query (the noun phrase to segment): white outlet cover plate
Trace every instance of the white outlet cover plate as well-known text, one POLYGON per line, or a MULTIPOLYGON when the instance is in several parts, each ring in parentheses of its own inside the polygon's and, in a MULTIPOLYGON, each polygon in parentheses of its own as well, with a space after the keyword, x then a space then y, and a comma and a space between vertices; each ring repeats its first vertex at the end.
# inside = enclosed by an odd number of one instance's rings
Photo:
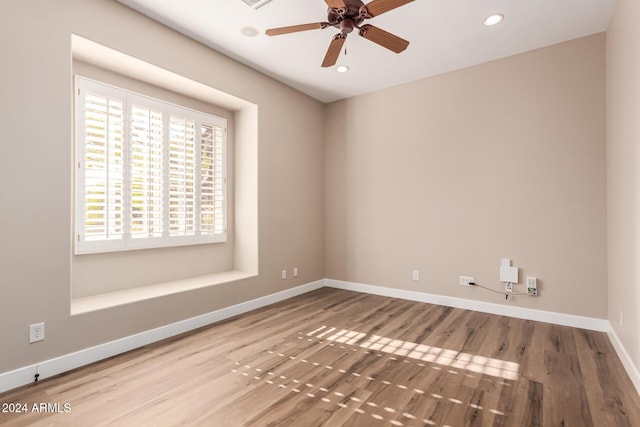
POLYGON ((43 321, 39 323, 29 325, 29 342, 32 343, 42 341, 45 339, 45 325, 43 321))
POLYGON ((470 276, 460 276, 459 279, 459 284, 462 286, 471 286, 470 283, 474 282, 474 278, 470 276))

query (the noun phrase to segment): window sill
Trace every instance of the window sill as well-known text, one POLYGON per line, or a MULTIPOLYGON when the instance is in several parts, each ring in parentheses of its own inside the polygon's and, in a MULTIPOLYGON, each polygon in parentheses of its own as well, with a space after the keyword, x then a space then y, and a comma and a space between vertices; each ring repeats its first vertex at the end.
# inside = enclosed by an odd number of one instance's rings
POLYGON ((146 286, 100 294, 91 296, 76 298, 72 298, 71 303, 71 315, 77 315, 110 308, 136 302, 206 287, 245 279, 258 276, 254 273, 233 270, 224 272, 146 286))

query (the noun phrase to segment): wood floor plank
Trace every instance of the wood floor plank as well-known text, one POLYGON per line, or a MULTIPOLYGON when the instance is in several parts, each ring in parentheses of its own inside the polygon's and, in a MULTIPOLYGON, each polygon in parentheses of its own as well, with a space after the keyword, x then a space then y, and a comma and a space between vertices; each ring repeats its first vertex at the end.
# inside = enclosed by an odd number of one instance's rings
POLYGON ((585 387, 588 391, 587 396, 595 425, 624 426, 630 426, 627 413, 634 412, 634 418, 640 417, 640 408, 636 406, 630 406, 628 400, 617 390, 621 387, 632 389, 633 385, 629 381, 624 374, 624 369, 615 355, 611 353, 612 349, 608 342, 608 338, 605 333, 592 332, 581 329, 574 329, 573 331, 578 351, 577 355, 582 369, 585 387), (614 385, 612 381, 618 381, 614 385))
POLYGON ((0 403, 70 404, 71 412, 0 413, 1 426, 137 426, 141 425, 246 426, 496 426, 636 426, 640 425, 640 396, 636 392, 606 334, 567 327, 335 289, 324 288, 172 338, 0 395, 0 403))
POLYGON ((530 321, 527 321, 527 325, 523 333, 526 337, 523 336, 521 352, 522 352, 522 359, 520 363, 520 375, 525 378, 542 384, 546 372, 544 366, 544 344, 547 331, 550 325, 548 324, 530 321))
POLYGON ((572 354, 547 350, 545 354, 545 364, 547 371, 547 378, 544 384, 544 419, 551 425, 568 425, 593 426, 594 422, 591 416, 588 400, 582 379, 582 375, 577 356, 572 354))

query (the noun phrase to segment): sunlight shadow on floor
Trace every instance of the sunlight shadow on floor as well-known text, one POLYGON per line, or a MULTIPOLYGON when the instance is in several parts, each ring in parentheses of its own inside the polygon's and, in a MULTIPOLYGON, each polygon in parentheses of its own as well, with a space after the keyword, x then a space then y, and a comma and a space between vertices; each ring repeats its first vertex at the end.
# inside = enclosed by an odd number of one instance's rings
POLYGON ((306 334, 308 336, 313 336, 349 345, 357 345, 362 348, 373 351, 377 351, 459 369, 502 378, 508 380, 518 380, 518 363, 436 347, 376 335, 372 335, 350 330, 321 326, 315 330, 306 334))

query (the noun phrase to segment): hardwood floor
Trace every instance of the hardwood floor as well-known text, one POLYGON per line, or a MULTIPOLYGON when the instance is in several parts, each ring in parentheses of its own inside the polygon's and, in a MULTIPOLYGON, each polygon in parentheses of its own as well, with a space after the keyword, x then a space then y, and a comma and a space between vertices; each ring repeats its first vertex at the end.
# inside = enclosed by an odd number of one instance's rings
POLYGON ((0 413, 0 424, 8 426, 132 426, 149 425, 262 426, 598 426, 640 426, 640 399, 605 334, 601 333, 402 300, 325 288, 231 319, 0 395, 0 404, 27 404, 29 413, 0 413), (33 404, 52 403, 48 412, 32 412, 33 404))

